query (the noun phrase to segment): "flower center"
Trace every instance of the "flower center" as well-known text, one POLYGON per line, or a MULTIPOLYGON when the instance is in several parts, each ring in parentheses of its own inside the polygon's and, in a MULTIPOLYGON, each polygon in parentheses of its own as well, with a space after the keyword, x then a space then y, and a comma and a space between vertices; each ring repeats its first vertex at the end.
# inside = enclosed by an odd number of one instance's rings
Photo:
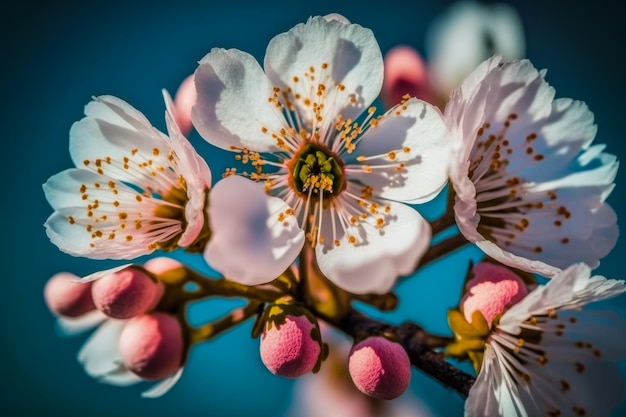
POLYGON ((306 196, 322 198, 326 200, 335 196, 344 188, 343 168, 343 163, 340 158, 321 144, 307 143, 296 154, 290 162, 291 175, 290 178, 293 189, 300 194, 306 196))

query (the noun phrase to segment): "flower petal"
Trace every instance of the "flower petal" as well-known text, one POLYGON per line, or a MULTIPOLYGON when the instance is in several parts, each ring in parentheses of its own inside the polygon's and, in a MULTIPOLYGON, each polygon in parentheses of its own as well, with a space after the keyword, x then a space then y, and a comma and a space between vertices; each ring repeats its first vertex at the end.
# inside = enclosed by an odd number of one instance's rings
POLYGON ((274 139, 268 134, 262 132, 262 127, 277 133, 286 124, 282 112, 267 101, 274 93, 269 81, 257 61, 249 54, 233 49, 229 50, 214 48, 201 60, 194 76, 198 99, 192 109, 192 122, 202 137, 210 143, 223 149, 232 150, 233 145, 238 148, 245 147, 258 152, 269 152, 278 151, 274 139))
POLYGON ((344 119, 355 118, 365 110, 374 100, 381 90, 383 78, 383 61, 380 49, 371 31, 356 24, 349 24, 340 19, 317 16, 309 19, 306 23, 297 25, 287 32, 275 36, 270 42, 267 49, 264 64, 266 72, 272 83, 282 89, 289 87, 296 98, 294 103, 299 109, 298 113, 310 126, 313 116, 310 105, 305 105, 305 99, 316 101, 317 84, 324 84, 326 93, 339 92, 326 102, 329 112, 325 122, 334 126, 336 114, 342 114, 344 119), (345 86, 345 93, 341 93, 334 88, 339 84, 345 86), (351 100, 351 94, 356 99, 354 104, 351 100))
POLYGON ((450 166, 450 177, 456 193, 455 214, 459 229, 467 239, 478 244, 485 253, 508 265, 547 276, 553 275, 560 269, 580 260, 595 268, 602 257, 609 253, 616 243, 618 232, 614 211, 603 202, 613 189, 618 163, 614 155, 603 153, 604 145, 591 146, 597 130, 592 114, 584 103, 569 99, 554 99, 555 92, 544 79, 545 72, 539 71, 527 60, 502 63, 498 56, 483 63, 455 92, 444 113, 453 135, 455 160, 450 166))
POLYGON ((61 316, 57 317, 56 328, 58 334, 63 337, 73 337, 92 329, 107 319, 107 316, 99 310, 96 309, 76 318, 63 317, 61 316))
POLYGON ((141 396, 144 398, 158 398, 166 394, 178 381, 182 375, 184 367, 183 369, 182 366, 179 370, 170 376, 164 379, 157 384, 152 387, 148 390, 142 392, 141 396))
POLYGON ((535 315, 546 315, 549 310, 574 309, 589 303, 611 298, 626 292, 626 285, 625 281, 609 279, 599 276, 591 276, 591 270, 589 266, 583 263, 575 264, 553 277, 546 285, 538 287, 527 296, 519 303, 511 307, 501 318, 499 327, 508 332, 515 334, 519 332, 519 323, 535 315))
POLYGON ((290 266, 298 255, 304 243, 304 232, 299 228, 295 216, 286 214, 292 210, 283 200, 266 195, 263 185, 239 176, 230 176, 218 182, 210 193, 209 218, 212 234, 204 253, 205 260, 215 269, 223 274, 229 279, 247 285, 256 285, 268 282, 276 278, 290 266))
POLYGON ((44 191, 49 202, 56 210, 47 220, 45 224, 47 234, 53 244, 63 251, 74 256, 84 256, 93 259, 128 259, 153 252, 156 248, 155 244, 167 240, 180 232, 182 225, 176 219, 160 218, 155 215, 155 209, 162 203, 160 199, 147 196, 124 184, 124 183, 86 169, 68 169, 51 177, 44 185, 44 191), (153 233, 157 228, 159 233, 153 233))
POLYGON ((118 345, 120 335, 126 323, 126 320, 117 320, 109 319, 100 326, 90 337, 83 346, 79 352, 78 357, 79 362, 83 365, 86 372, 98 381, 114 385, 130 385, 141 381, 141 379, 124 368, 118 345))
MULTIPOLYGON (((388 292, 394 285, 398 276, 412 273, 418 260, 422 256, 428 247, 431 235, 430 226, 415 209, 400 203, 389 202, 390 214, 385 220, 383 229, 377 227, 371 216, 367 220, 360 222, 356 228, 360 233, 357 244, 348 243, 349 236, 345 234, 336 236, 339 241, 339 246, 334 245, 331 238, 329 244, 316 246, 317 262, 322 273, 338 286, 350 292, 359 294, 388 292)), ((333 236, 331 219, 324 219, 322 234, 329 237, 333 236)))
POLYGON ((123 101, 108 96, 105 100, 97 98, 86 106, 87 116, 72 125, 70 129, 70 154, 75 165, 87 169, 119 179, 123 179, 130 183, 146 188, 150 186, 152 190, 163 195, 167 190, 165 183, 159 187, 154 175, 158 172, 159 178, 166 177, 175 183, 178 177, 168 169, 171 164, 168 158, 170 154, 165 135, 153 127, 139 112, 123 101))
POLYGON ((185 247, 193 243, 201 231, 204 225, 204 213, 206 192, 211 186, 211 172, 206 162, 195 150, 191 144, 182 133, 174 118, 174 105, 168 92, 163 90, 167 110, 165 116, 169 136, 168 141, 177 156, 179 161, 178 166, 186 182, 188 200, 185 206, 185 218, 188 224, 176 244, 181 247, 185 247))
POLYGON ((435 107, 421 100, 412 98, 405 103, 397 106, 388 111, 379 122, 365 132, 356 149, 359 156, 366 158, 361 163, 362 168, 350 173, 350 177, 374 188, 374 194, 382 198, 414 204, 428 201, 435 197, 447 183, 450 157, 450 138, 440 111, 435 107), (380 156, 375 159, 367 159, 374 156, 380 156))
POLYGON ((510 376, 509 370, 504 366, 494 350, 491 346, 487 346, 485 350, 483 361, 482 368, 477 377, 476 381, 470 390, 465 406, 464 416, 469 417, 500 417, 527 416, 527 414, 521 400, 520 394, 514 380, 510 376))

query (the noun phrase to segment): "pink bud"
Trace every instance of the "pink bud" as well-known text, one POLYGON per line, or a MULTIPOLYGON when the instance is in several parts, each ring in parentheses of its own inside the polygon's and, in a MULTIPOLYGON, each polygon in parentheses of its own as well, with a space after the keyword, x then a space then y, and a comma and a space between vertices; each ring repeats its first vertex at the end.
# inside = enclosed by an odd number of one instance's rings
POLYGON ((517 303, 527 295, 528 291, 526 286, 523 280, 508 268, 487 262, 482 262, 474 266, 472 271, 474 276, 466 285, 467 291, 460 303, 466 320, 471 323, 471 317, 476 310, 480 311, 490 327, 493 320, 497 315, 504 313, 511 306, 517 303))
POLYGON ((270 329, 267 323, 260 342, 260 352, 262 361, 270 372, 277 375, 290 378, 298 377, 311 371, 317 363, 321 350, 320 342, 311 338, 311 332, 316 326, 308 320, 306 316, 287 316, 279 328, 273 321, 270 329))
POLYGON ((92 291, 92 297, 97 308, 110 317, 120 319, 126 319, 147 312, 156 305, 163 293, 163 285, 154 281, 141 270, 131 267, 112 274, 107 275, 93 282, 92 291))
POLYGON ((132 317, 124 327, 120 336, 119 347, 123 362, 125 367, 143 379, 152 380, 162 379, 170 375, 181 367, 184 345, 181 327, 177 319, 170 315, 160 312, 132 317))
POLYGON ((157 257, 149 260, 144 264, 144 268, 153 274, 158 275, 183 266, 180 262, 174 259, 167 257, 157 257))
POLYGON ((191 131, 193 127, 191 119, 191 110, 196 101, 197 95, 194 82, 194 75, 192 74, 183 81, 179 87, 174 97, 175 115, 176 122, 181 131, 184 135, 188 135, 191 131))
POLYGON ((386 109, 388 109, 399 103, 405 94, 430 102, 431 96, 426 67, 422 58, 416 50, 408 46, 400 45, 389 50, 384 59, 384 81, 381 93, 381 98, 386 109))
POLYGON ((80 278, 70 273, 62 272, 51 277, 46 284, 44 288, 44 299, 50 311, 59 316, 72 317, 77 317, 96 309, 91 294, 92 282, 85 283, 75 282, 80 278))
POLYGON ((349 372, 356 387, 365 394, 374 398, 388 400, 398 397, 407 389, 411 378, 411 366, 409 357, 402 346, 383 337, 376 336, 367 338, 354 346, 350 351, 349 362, 349 372))

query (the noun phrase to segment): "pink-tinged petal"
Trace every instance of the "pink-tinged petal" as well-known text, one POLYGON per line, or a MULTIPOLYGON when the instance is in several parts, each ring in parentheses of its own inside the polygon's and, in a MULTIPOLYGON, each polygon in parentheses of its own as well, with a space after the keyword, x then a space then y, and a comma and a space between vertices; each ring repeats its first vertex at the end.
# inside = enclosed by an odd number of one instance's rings
POLYGON ((333 244, 333 233, 330 229, 332 223, 330 219, 324 219, 322 234, 326 236, 327 244, 320 244, 316 246, 317 261, 323 274, 340 287, 355 294, 376 293, 385 293, 391 290, 398 277, 412 272, 419 259, 428 247, 431 235, 430 226, 415 209, 400 203, 388 202, 390 209, 382 228, 378 227, 375 219, 371 216, 366 220, 358 223, 354 230, 356 234, 357 243, 349 243, 350 236, 346 234, 337 235, 338 246, 333 244))
POLYGON ((196 103, 193 107, 191 115, 194 126, 201 136, 211 144, 230 151, 233 146, 237 148, 245 147, 258 152, 270 152, 278 150, 273 138, 261 130, 264 128, 278 133, 285 123, 281 111, 267 101, 273 96, 273 88, 257 61, 251 55, 234 49, 228 50, 213 48, 200 62, 194 76, 197 93, 196 103))
POLYGON ((413 97, 429 102, 431 101, 431 95, 429 81, 426 67, 422 56, 413 48, 407 45, 399 45, 391 49, 385 54, 384 61, 384 80, 381 93, 381 98, 386 109, 389 109, 401 102, 406 94, 413 97))
POLYGON ((271 40, 267 48, 264 65, 267 74, 273 84, 283 89, 289 87, 296 98, 294 102, 300 116, 309 125, 314 119, 311 107, 306 105, 305 99, 314 100, 318 84, 324 84, 327 97, 332 95, 332 109, 328 109, 324 123, 328 126, 334 125, 336 114, 343 114, 344 119, 355 118, 367 108, 379 94, 383 79, 383 64, 381 51, 371 31, 356 24, 347 24, 340 19, 328 19, 318 16, 310 18, 306 23, 297 25, 287 32, 278 35, 271 40), (338 83, 346 87, 343 94, 335 89, 338 83), (351 101, 351 94, 356 99, 351 101), (316 91, 311 91, 312 86, 316 91))
POLYGON ((282 200, 265 194, 263 184, 238 176, 230 176, 218 182, 211 191, 208 211, 212 235, 204 253, 205 260, 215 269, 229 279, 248 285, 255 285, 269 282, 284 272, 292 263, 298 255, 304 243, 304 233, 298 225, 295 216, 287 214, 293 210, 282 200))
POLYGON ((206 194, 211 185, 212 177, 211 172, 205 160, 198 154, 182 132, 175 120, 174 105, 168 92, 163 90, 167 110, 165 116, 169 137, 168 142, 178 157, 180 162, 178 165, 186 182, 188 200, 185 206, 185 217, 187 224, 177 243, 181 248, 192 244, 196 240, 204 225, 204 214, 206 199, 206 194))
POLYGON ((350 165, 349 178, 373 187, 374 195, 387 199, 415 204, 429 201, 437 195, 447 183, 450 157, 450 136, 440 112, 437 108, 425 102, 412 98, 405 103, 389 110, 377 124, 365 132, 356 149, 358 165, 350 165))

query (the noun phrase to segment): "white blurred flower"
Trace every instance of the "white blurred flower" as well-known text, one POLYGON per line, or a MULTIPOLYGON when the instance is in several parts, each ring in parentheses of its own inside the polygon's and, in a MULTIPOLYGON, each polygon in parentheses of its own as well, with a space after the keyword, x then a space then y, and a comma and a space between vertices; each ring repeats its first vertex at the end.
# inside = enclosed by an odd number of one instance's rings
POLYGON ((623 318, 608 312, 580 311, 583 305, 613 297, 626 291, 625 281, 609 280, 599 276, 590 277, 590 268, 583 264, 576 264, 563 271, 544 286, 539 286, 522 300, 504 312, 494 325, 487 337, 482 367, 466 401, 465 416, 559 416, 608 415, 623 397, 624 383, 616 363, 626 357, 626 340, 621 336, 626 328, 623 318))
POLYGON ((283 198, 291 207, 277 216, 281 221, 293 217, 306 231, 309 242, 314 246, 321 271, 336 284, 353 293, 388 292, 399 275, 410 273, 430 241, 429 225, 415 210, 401 203, 419 203, 433 199, 445 184, 449 152, 447 133, 440 113, 435 107, 415 99, 406 101, 379 117, 374 117, 375 108, 366 109, 379 94, 383 79, 383 64, 381 52, 371 31, 334 15, 330 17, 314 17, 273 38, 268 46, 263 69, 251 55, 237 50, 214 49, 202 59, 195 73, 197 101, 192 111, 192 120, 197 131, 211 144, 238 153, 238 159, 253 166, 252 172, 243 174, 264 183, 267 192, 283 198))
POLYGON ((507 61, 525 57, 525 37, 523 25, 517 12, 511 5, 504 3, 483 4, 472 0, 461 0, 452 4, 443 15, 433 21, 426 34, 426 48, 431 84, 437 95, 443 100, 447 99, 449 93, 461 83, 464 78, 486 59, 495 54, 501 54, 507 61))
POLYGON ((550 277, 575 262, 585 262, 594 269, 615 245, 618 235, 615 212, 604 202, 612 190, 618 164, 614 155, 603 153, 605 145, 592 145, 597 129, 592 114, 584 103, 566 98, 554 99, 555 91, 544 79, 545 71, 539 71, 527 60, 504 62, 497 56, 485 61, 453 93, 444 113, 453 137, 455 158, 451 166, 450 178, 456 192, 455 213, 459 229, 468 240, 475 243, 488 255, 507 265, 550 277))

